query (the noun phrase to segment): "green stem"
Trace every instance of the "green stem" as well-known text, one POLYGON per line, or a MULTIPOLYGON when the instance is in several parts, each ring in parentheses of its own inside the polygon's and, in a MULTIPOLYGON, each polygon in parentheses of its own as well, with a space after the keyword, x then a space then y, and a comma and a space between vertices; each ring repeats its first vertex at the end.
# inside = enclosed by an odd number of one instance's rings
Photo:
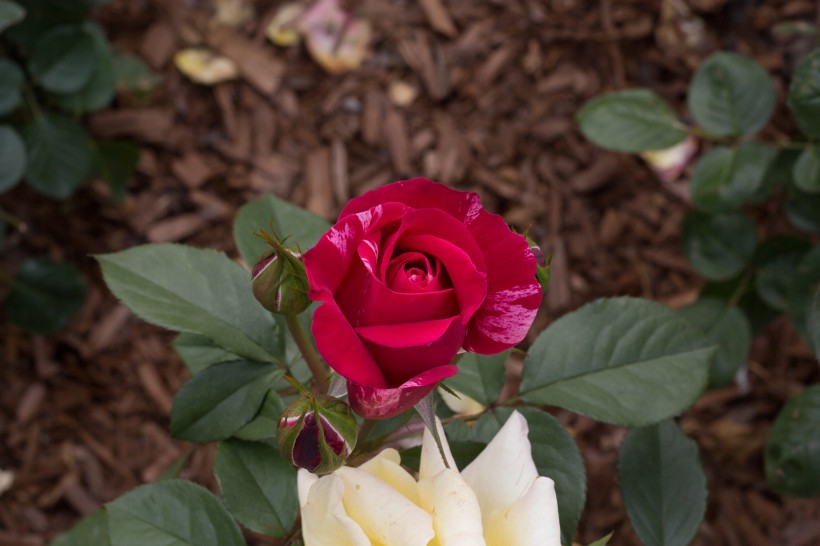
POLYGON ((319 392, 324 393, 327 387, 328 371, 301 326, 296 315, 285 315, 285 320, 289 330, 295 342, 310 370, 314 378, 315 387, 319 392))

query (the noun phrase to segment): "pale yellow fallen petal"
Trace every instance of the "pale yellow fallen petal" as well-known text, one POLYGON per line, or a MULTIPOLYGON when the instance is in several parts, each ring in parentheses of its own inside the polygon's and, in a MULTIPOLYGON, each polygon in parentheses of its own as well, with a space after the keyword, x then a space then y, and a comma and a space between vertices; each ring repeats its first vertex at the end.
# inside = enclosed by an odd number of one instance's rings
POLYGON ((239 70, 233 61, 210 50, 199 48, 189 48, 177 52, 174 57, 174 62, 177 68, 186 76, 194 82, 206 85, 213 85, 236 78, 239 70))
MULTIPOLYGON (((430 431, 425 427, 423 435, 419 475, 420 480, 437 475, 446 468, 440 452, 430 431)), ((443 449, 450 469, 454 470, 458 470, 449 447, 440 419, 436 418, 436 424, 439 436, 441 440, 443 449)))
POLYGON ((641 156, 661 179, 668 182, 673 182, 683 173, 692 158, 697 151, 697 143, 696 138, 690 135, 684 141, 669 148, 660 150, 641 152, 641 156))
POLYGON ((397 450, 392 448, 388 448, 381 451, 377 456, 358 467, 360 469, 383 481, 395 489, 416 505, 420 505, 416 480, 400 465, 400 456, 397 450))
POLYGON ((315 480, 308 493, 307 501, 302 507, 302 532, 305 546, 371 546, 371 542, 359 524, 346 513, 343 502, 344 483, 338 476, 331 474, 315 480))
POLYGON ((456 397, 445 389, 439 388, 438 391, 448 408, 457 414, 467 416, 479 414, 485 410, 485 406, 476 400, 457 390, 453 390, 457 395, 456 397))
POLYGON ((299 42, 301 37, 298 27, 298 22, 305 10, 304 4, 298 3, 290 3, 282 6, 278 11, 267 27, 265 33, 269 40, 276 45, 284 47, 295 45, 299 42))
POLYGON ((342 467, 335 472, 333 476, 338 476, 344 484, 343 501, 346 513, 358 523, 372 542, 387 546, 426 546, 434 537, 431 516, 400 493, 381 480, 358 468, 342 467))
POLYGON ((476 496, 456 470, 443 469, 438 475, 421 480, 418 484, 419 494, 422 508, 433 515, 433 525, 439 546, 485 546, 485 541, 483 536, 481 512, 476 496))
POLYGON ((538 477, 523 496, 510 505, 491 514, 486 524, 485 535, 487 546, 560 546, 560 528, 557 503, 553 480, 546 477, 538 477))
POLYGON ((528 426, 525 418, 516 411, 509 418, 493 439, 474 461, 463 470, 462 475, 475 493, 481 507, 483 522, 486 527, 489 516, 497 510, 510 506, 514 501, 524 495, 538 475, 531 453, 531 445, 528 438, 528 426))

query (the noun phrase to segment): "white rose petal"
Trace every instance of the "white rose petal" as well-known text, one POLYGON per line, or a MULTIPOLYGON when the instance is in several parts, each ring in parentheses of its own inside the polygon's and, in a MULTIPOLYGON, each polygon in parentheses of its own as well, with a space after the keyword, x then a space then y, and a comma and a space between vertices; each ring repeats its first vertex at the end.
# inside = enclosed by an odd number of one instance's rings
MULTIPOLYGON (((315 480, 310 489, 301 511, 302 517, 302 533, 306 545, 337 546, 372 546, 370 541, 358 523, 348 516, 343 505, 342 497, 344 490, 344 484, 338 476, 332 474, 315 480)), ((299 470, 300 475, 309 473, 304 470, 299 470)))
MULTIPOLYGON (((423 479, 435 476, 446 468, 440 452, 431 432, 425 427, 423 434, 422 447, 420 462, 419 479, 423 479)), ((439 437, 441 440, 445 456, 451 469, 457 468, 453 458, 440 421, 436 418, 436 424, 439 437)))
POLYGON ((343 502, 347 513, 359 524, 371 540, 379 544, 394 546, 426 546, 434 537, 431 516, 385 482, 357 468, 343 467, 333 473, 339 476, 344 484, 343 502))
POLYGON ((419 505, 419 495, 416 481, 400 464, 400 457, 399 452, 392 448, 382 450, 376 457, 361 465, 359 469, 369 473, 375 477, 380 479, 395 489, 416 505, 419 505))
POLYGON ((485 546, 485 541, 483 536, 480 507, 474 493, 456 470, 444 469, 434 477, 423 479, 418 483, 419 494, 422 508, 433 515, 433 525, 439 546, 485 546))
POLYGON ((532 484, 526 494, 514 502, 508 507, 497 511, 490 516, 485 531, 488 546, 507 546, 511 544, 518 546, 560 546, 560 528, 557 503, 553 480, 546 477, 538 477, 532 484))
POLYGON ((486 527, 489 516, 497 510, 508 507, 516 500, 523 496, 538 476, 531 454, 531 445, 527 437, 528 427, 526 420, 520 413, 514 412, 494 438, 472 463, 466 467, 462 473, 466 481, 474 491, 481 506, 483 522, 486 527))

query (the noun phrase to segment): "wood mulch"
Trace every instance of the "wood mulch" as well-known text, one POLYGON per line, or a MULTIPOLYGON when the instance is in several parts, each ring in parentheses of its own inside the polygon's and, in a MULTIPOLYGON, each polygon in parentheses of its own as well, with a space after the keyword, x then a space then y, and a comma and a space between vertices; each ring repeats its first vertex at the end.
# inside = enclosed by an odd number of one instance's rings
MULTIPOLYGON (((257 16, 237 29, 212 27, 210 1, 116 0, 97 13, 115 46, 142 55, 164 80, 149 97, 120 96, 115 107, 86 119, 98 138, 127 137, 141 144, 142 159, 123 206, 115 205, 99 180, 65 203, 53 203, 22 186, 0 197, 0 204, 27 222, 28 232, 12 234, 3 249, 2 271, 11 272, 27 256, 46 255, 78 264, 92 283, 84 310, 63 333, 50 337, 31 336, 6 322, 0 323, 0 469, 14 472, 14 485, 0 496, 0 546, 40 546, 84 516, 133 487, 156 479, 183 454, 192 452, 182 476, 212 486, 213 446, 196 447, 169 439, 168 422, 173 396, 189 375, 168 345, 174 335, 135 319, 106 289, 91 254, 120 250, 140 243, 172 241, 221 249, 236 257, 230 224, 239 205, 271 192, 332 220, 348 199, 387 182, 420 175, 479 192, 487 208, 501 212, 516 229, 527 230, 553 257, 553 278, 534 332, 567 311, 597 297, 622 294, 640 295, 678 307, 693 302, 702 283, 680 254, 679 223, 687 209, 685 181, 663 187, 638 158, 601 151, 582 138, 572 115, 585 100, 607 90, 649 85, 682 110, 687 83, 698 62, 719 47, 756 57, 776 79, 781 100, 796 61, 815 45, 805 38, 778 38, 770 31, 778 21, 816 19, 818 6, 810 0, 690 0, 686 3, 649 0, 420 0, 347 2, 349 9, 373 25, 372 54, 361 68, 341 76, 326 75, 301 45, 281 50, 265 40, 264 29, 280 3, 253 1, 257 16), (191 83, 173 67, 172 56, 180 47, 204 43, 239 63, 240 79, 210 88, 191 83), (689 5, 704 24, 702 38, 690 49, 680 40, 685 15, 663 16, 661 6, 689 5)), ((782 318, 756 338, 746 371, 733 386, 707 393, 681 420, 683 428, 700 443, 711 490, 708 511, 695 545, 820 545, 820 501, 782 498, 767 488, 760 451, 772 420, 784 401, 820 378, 816 359, 782 318)), ((618 446, 626 430, 557 411, 582 448, 589 477, 588 500, 576 540, 584 544, 614 530, 613 545, 639 544, 625 517, 615 471, 618 446)), ((774 205, 754 208, 764 234, 791 230, 774 205)), ((794 132, 781 102, 771 135, 794 132)), ((254 544, 275 544, 257 536, 254 544)))

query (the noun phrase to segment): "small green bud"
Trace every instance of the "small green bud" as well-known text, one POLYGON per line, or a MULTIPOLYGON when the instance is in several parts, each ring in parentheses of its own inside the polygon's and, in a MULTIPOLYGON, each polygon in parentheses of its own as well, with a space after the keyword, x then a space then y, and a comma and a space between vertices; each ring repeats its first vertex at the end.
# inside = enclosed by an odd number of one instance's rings
POLYGON ((286 407, 279 420, 277 438, 280 452, 296 466, 317 474, 327 474, 343 466, 355 447, 358 431, 357 423, 351 408, 342 400, 324 395, 303 395, 286 407))
POLYGON ((275 238, 263 232, 256 233, 268 242, 271 246, 253 268, 252 275, 253 291, 256 298, 266 309, 276 313, 294 315, 302 312, 311 304, 308 295, 309 285, 304 264, 301 255, 297 250, 284 246, 275 238))

